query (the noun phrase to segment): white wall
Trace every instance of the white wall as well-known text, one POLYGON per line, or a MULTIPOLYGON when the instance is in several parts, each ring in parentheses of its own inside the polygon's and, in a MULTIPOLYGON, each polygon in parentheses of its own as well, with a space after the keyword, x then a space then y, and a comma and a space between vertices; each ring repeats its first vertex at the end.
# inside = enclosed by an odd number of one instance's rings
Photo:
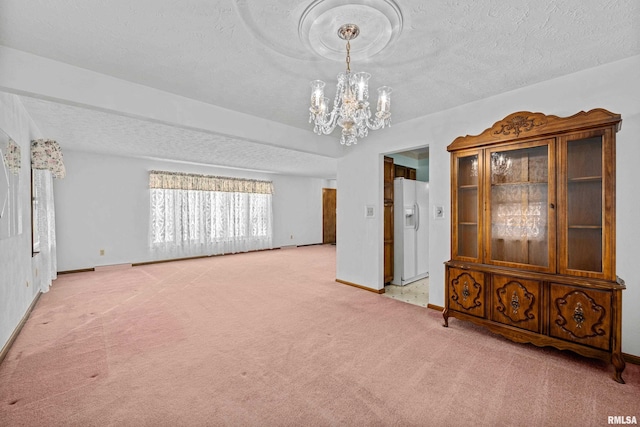
POLYGON ((419 159, 418 166, 416 175, 416 179, 420 181, 429 182, 429 158, 419 159))
POLYGON ((274 247, 279 247, 291 245, 301 245, 322 243, 323 239, 322 231, 323 223, 322 188, 330 188, 330 180, 279 175, 275 175, 267 178, 274 181, 273 209, 274 223, 274 237, 273 241, 274 247))
POLYGON ((0 240, 0 349, 5 345, 40 289, 42 277, 37 273, 40 269, 41 255, 32 258, 31 235, 30 176, 30 140, 40 137, 36 128, 31 122, 22 105, 16 96, 0 92, 0 128, 21 146, 20 194, 21 200, 22 233, 9 238, 0 240))
POLYGON ((400 151, 425 144, 429 145, 430 206, 444 206, 448 216, 443 220, 430 220, 430 304, 444 306, 444 262, 450 258, 450 158, 446 148, 457 136, 480 133, 495 122, 516 111, 530 111, 561 116, 568 116, 595 108, 604 108, 622 115, 622 129, 617 136, 617 274, 627 281, 627 289, 623 294, 622 348, 624 352, 640 356, 640 312, 636 307, 640 305, 640 286, 636 281, 637 270, 635 266, 640 249, 640 226, 638 219, 640 200, 637 195, 637 163, 640 159, 640 71, 640 55, 520 89, 370 133, 366 141, 354 148, 338 162, 338 217, 337 278, 375 289, 383 288, 382 270, 383 252, 382 240, 383 220, 379 214, 375 220, 364 219, 364 205, 374 204, 379 211, 382 204, 382 153, 400 151))
POLYGON ((419 165, 419 161, 417 159, 411 158, 399 153, 396 153, 392 154, 388 154, 387 157, 389 157, 393 158, 395 164, 404 166, 416 169, 418 169, 419 165))
POLYGON ((322 179, 254 173, 242 170, 146 159, 112 156, 65 150, 61 143, 67 172, 66 178, 55 181, 54 187, 57 221, 57 252, 58 271, 74 270, 98 266, 158 260, 149 250, 148 244, 149 218, 149 197, 148 172, 152 169, 270 180, 274 182, 273 208, 274 218, 274 247, 322 243, 322 188, 327 186, 327 181, 322 179), (100 256, 100 248, 105 250, 104 256, 100 256))

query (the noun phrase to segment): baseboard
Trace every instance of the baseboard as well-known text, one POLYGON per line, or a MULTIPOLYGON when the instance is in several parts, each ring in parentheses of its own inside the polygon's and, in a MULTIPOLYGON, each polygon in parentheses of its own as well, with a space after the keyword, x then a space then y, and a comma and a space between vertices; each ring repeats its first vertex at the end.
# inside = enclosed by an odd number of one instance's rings
POLYGON ((87 268, 85 269, 79 269, 73 270, 59 271, 58 270, 57 275, 69 274, 85 272, 90 272, 95 271, 95 268, 87 268))
POLYGON ((428 304, 427 307, 428 308, 436 310, 441 312, 445 309, 444 308, 436 305, 430 304, 428 304))
POLYGON ((132 264, 128 263, 130 264, 117 264, 109 265, 97 266, 93 269, 96 271, 107 271, 116 270, 127 269, 132 267, 132 264))
POLYGON ((623 359, 627 362, 633 364, 640 365, 640 356, 637 356, 625 353, 622 353, 623 359))
POLYGON ((317 246, 321 246, 325 244, 323 243, 313 243, 309 244, 303 244, 299 245, 295 244, 287 245, 282 245, 282 246, 278 248, 273 248, 276 249, 295 249, 300 247, 317 246))
POLYGON ((187 257, 181 258, 167 259, 150 261, 133 263, 131 265, 132 267, 148 265, 164 263, 170 262, 190 260, 197 259, 208 258, 212 256, 217 256, 215 255, 201 255, 199 256, 187 257))
POLYGON ((99 271, 103 271, 120 269, 129 268, 135 265, 137 265, 136 264, 128 264, 118 264, 108 265, 96 266, 92 268, 81 269, 61 271, 56 272, 58 275, 67 274, 86 272, 99 271))
POLYGON ((0 352, 0 364, 2 363, 8 353, 14 342, 20 333, 24 325, 30 316, 32 311, 35 307, 39 299, 43 292, 38 292, 34 299, 21 320, 14 330, 12 334, 9 338, 6 344, 5 344, 0 352))
POLYGON ((273 248, 247 251, 246 252, 224 253, 219 254, 203 255, 189 257, 159 260, 152 261, 133 263, 130 265, 134 267, 139 266, 155 264, 178 261, 190 260, 197 259, 214 257, 223 256, 236 255, 248 253, 276 250, 282 249, 278 247, 273 248))
POLYGON ((338 279, 335 279, 336 282, 343 284, 361 289, 375 293, 380 294, 385 293, 384 288, 379 290, 374 289, 361 285, 346 281, 338 279))

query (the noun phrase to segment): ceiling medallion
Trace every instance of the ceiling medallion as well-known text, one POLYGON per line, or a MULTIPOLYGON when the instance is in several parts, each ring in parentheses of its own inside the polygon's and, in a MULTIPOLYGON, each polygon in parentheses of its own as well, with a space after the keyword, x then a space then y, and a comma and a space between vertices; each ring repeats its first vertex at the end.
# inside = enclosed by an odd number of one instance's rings
POLYGON ((318 134, 330 134, 339 125, 342 129, 341 144, 349 146, 357 143, 358 138, 365 138, 368 134, 368 130, 377 130, 391 125, 390 97, 392 89, 386 86, 380 87, 378 93, 377 111, 373 118, 369 107, 368 81, 371 75, 365 72, 351 73, 350 64, 350 41, 358 37, 360 30, 356 24, 344 24, 338 30, 339 39, 346 40, 346 71, 339 74, 335 97, 333 103, 333 109, 329 112, 329 99, 324 96, 325 83, 320 80, 311 81, 311 101, 309 123, 314 122, 314 132, 318 134))
POLYGON ((346 22, 354 24, 363 30, 359 37, 357 46, 351 53, 351 57, 358 62, 383 53, 391 46, 401 33, 403 28, 403 18, 401 10, 394 0, 350 0, 347 4, 342 0, 315 0, 303 12, 299 20, 298 31, 299 38, 307 50, 321 57, 337 61, 341 61, 344 57, 344 45, 334 35, 335 28, 346 22))

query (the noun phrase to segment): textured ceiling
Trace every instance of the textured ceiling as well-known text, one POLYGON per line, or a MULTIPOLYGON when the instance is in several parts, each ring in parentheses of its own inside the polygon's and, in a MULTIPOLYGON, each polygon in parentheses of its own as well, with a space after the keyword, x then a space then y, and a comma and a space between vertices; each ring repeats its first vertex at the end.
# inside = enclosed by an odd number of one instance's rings
POLYGON ((56 135, 56 140, 67 142, 73 141, 73 148, 77 150, 98 153, 173 160, 246 169, 255 171, 321 177, 332 177, 335 173, 335 159, 244 140, 240 140, 217 134, 189 129, 73 106, 50 102, 28 97, 22 97, 23 104, 30 114, 46 124, 46 135, 56 135))
MULTIPOLYGON (((0 44, 8 47, 244 113, 311 131, 308 121, 309 80, 326 80, 330 98, 336 74, 345 68, 343 60, 331 60, 309 47, 308 38, 301 36, 301 17, 312 8, 335 10, 318 25, 305 24, 311 36, 329 43, 344 18, 361 26, 361 38, 352 41, 352 70, 371 72, 371 89, 384 85, 393 86, 392 121, 398 123, 545 80, 640 54, 640 2, 636 0, 511 0, 452 0, 433 2, 418 0, 357 0, 350 1, 238 0, 82 0, 0 0, 0 44), (385 15, 377 11, 396 4, 400 14, 387 26, 385 15), (323 25, 330 37, 322 37, 323 25)), ((79 129, 105 120, 116 135, 121 126, 130 126, 133 119, 106 118, 104 113, 78 111, 73 108, 34 100, 26 102, 31 114, 47 131, 58 113, 66 120, 82 122, 68 132, 69 144, 82 144, 73 135, 91 131, 79 129)), ((242 142, 193 130, 194 149, 215 147, 210 159, 219 163, 220 156, 252 153, 259 141, 242 142)), ((153 143, 142 134, 161 124, 135 122, 136 146, 153 143)), ((270 147, 254 156, 276 162, 281 150, 270 147)), ((157 152, 177 159, 169 144, 158 143, 157 152)), ((171 130, 157 127, 155 134, 170 133, 175 136, 188 131, 178 128, 171 130)), ((264 161, 248 159, 247 168, 266 169, 264 161)), ((302 156, 302 164, 315 163, 313 156, 293 152, 290 156, 302 156)), ((109 131, 103 130, 105 140, 110 139, 109 131)))

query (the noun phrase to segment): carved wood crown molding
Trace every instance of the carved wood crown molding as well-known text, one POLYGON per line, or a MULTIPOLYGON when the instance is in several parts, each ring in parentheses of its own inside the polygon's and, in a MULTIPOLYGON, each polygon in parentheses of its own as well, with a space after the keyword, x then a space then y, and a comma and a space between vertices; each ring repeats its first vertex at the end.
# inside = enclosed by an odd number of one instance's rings
POLYGON ((521 132, 527 132, 532 130, 536 126, 542 126, 546 124, 546 120, 544 114, 536 113, 533 115, 524 115, 516 112, 515 115, 509 116, 511 118, 506 118, 502 121, 495 124, 494 127, 500 125, 499 129, 493 132, 494 135, 508 135, 514 134, 517 138, 521 132))
POLYGON ((542 136, 561 132, 578 131, 608 124, 615 125, 615 131, 620 130, 621 116, 603 109, 599 108, 586 112, 582 111, 570 117, 560 117, 553 115, 548 115, 538 112, 523 111, 512 113, 478 135, 469 135, 457 137, 447 148, 448 152, 467 148, 491 145, 499 143, 512 142, 516 140, 542 136))

